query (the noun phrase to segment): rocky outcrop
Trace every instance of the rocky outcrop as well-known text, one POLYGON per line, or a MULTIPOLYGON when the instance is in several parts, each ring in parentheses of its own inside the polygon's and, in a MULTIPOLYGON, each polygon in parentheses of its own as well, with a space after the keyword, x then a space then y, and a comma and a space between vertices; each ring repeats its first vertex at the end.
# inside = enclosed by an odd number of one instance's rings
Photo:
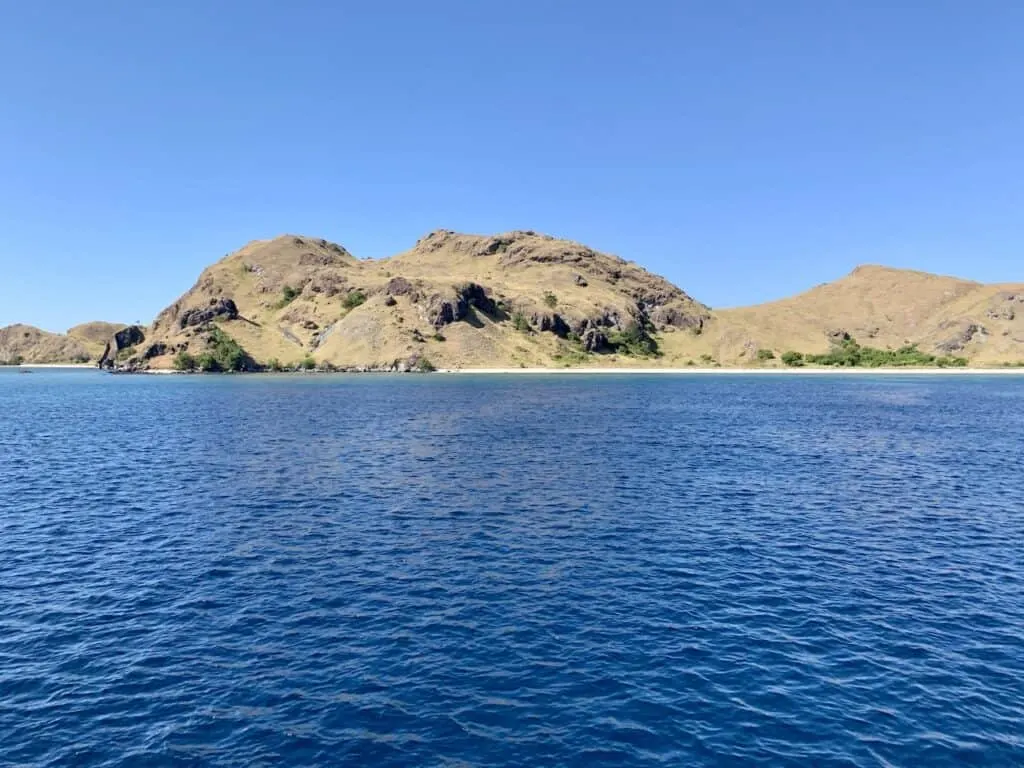
POLYGON ((135 325, 131 325, 115 333, 113 337, 114 346, 119 351, 135 346, 145 340, 145 334, 141 326, 135 325))
POLYGON ((612 351, 607 335, 602 331, 595 327, 590 327, 581 335, 581 343, 585 351, 591 353, 603 353, 612 351))
POLYGON ((658 306, 649 313, 650 322, 657 328, 661 329, 668 327, 699 330, 703 329, 705 322, 710 318, 709 314, 687 312, 672 306, 658 306))
POLYGON ((239 315, 237 307, 232 299, 220 297, 210 300, 208 306, 189 309, 181 312, 178 318, 178 326, 182 329, 190 327, 204 325, 216 319, 232 320, 237 319, 239 315))
POLYGON ((571 331, 571 329, 564 319, 557 313, 534 313, 530 318, 531 324, 542 332, 550 332, 560 337, 566 337, 571 331))
POLYGON ((113 368, 117 362, 118 356, 144 342, 146 338, 143 328, 137 325, 130 325, 116 332, 107 344, 97 364, 101 368, 113 368))
POLYGON ((143 360, 148 360, 171 353, 171 349, 164 343, 158 342, 148 346, 142 353, 141 356, 143 360))
POLYGON ((1013 321, 1017 316, 1018 311, 1024 310, 1024 293, 1006 292, 1001 292, 993 298, 985 315, 991 319, 998 320, 1013 321))
POLYGON ((385 294, 390 297, 403 296, 407 296, 414 303, 418 301, 420 297, 419 293, 413 284, 404 277, 399 276, 390 279, 385 288, 385 294))
POLYGON ((497 303, 488 295, 487 290, 482 286, 475 283, 467 283, 453 288, 451 293, 447 295, 437 294, 431 296, 426 308, 427 320, 436 328, 464 319, 468 316, 471 306, 476 308, 488 315, 496 315, 498 311, 497 303))
MULTIPOLYGON (((961 326, 954 335, 936 345, 937 350, 946 354, 960 351, 973 341, 978 340, 983 341, 988 335, 987 330, 982 326, 976 323, 966 323, 961 326)), ((944 325, 949 328, 949 323, 944 325)))

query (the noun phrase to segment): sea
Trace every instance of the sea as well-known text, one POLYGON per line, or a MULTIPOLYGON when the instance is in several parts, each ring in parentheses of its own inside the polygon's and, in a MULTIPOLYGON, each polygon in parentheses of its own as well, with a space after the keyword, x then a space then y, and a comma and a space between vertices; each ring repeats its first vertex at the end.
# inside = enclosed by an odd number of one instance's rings
POLYGON ((398 375, 117 376, 94 371, 0 372, 0 766, 1024 766, 1024 376, 398 375))

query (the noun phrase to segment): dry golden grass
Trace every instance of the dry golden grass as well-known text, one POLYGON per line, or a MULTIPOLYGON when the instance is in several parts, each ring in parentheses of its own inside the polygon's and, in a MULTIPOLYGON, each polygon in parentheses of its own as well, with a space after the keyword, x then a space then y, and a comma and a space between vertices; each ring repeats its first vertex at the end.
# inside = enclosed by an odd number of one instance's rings
POLYGON ((31 326, 23 325, 14 325, 0 328, 0 363, 10 363, 20 359, 27 363, 56 363, 85 362, 90 359, 90 352, 81 341, 64 335, 47 332, 31 326))
MULTIPOLYGON (((211 322, 230 335, 261 365, 273 359, 288 366, 307 358, 344 367, 386 365, 423 356, 441 368, 595 367, 778 366, 782 351, 826 352, 833 333, 848 333, 864 345, 887 349, 917 343, 923 351, 967 357, 976 365, 996 365, 1024 361, 1024 285, 986 285, 954 278, 877 266, 862 266, 846 277, 786 299, 755 306, 711 311, 670 283, 636 265, 572 242, 525 231, 487 237, 438 231, 425 236, 410 249, 389 259, 358 260, 342 247, 319 239, 291 235, 250 243, 205 270, 194 287, 159 315, 142 346, 165 350, 142 364, 167 369, 180 350, 199 355, 207 349, 211 322), (573 329, 613 325, 622 327, 640 315, 649 318, 661 354, 657 357, 584 353, 579 343, 536 328, 556 317, 573 329), (440 306, 458 304, 457 290, 469 283, 480 285, 501 308, 497 312, 471 308, 467 318, 442 324, 437 320, 440 306), (189 313, 208 311, 228 298, 236 304, 239 318, 222 315, 186 323, 189 313), (516 330, 513 315, 531 319, 534 331, 516 330), (773 350, 775 360, 758 361, 757 350, 773 350)), ((94 360, 119 325, 90 322, 62 336, 20 326, 0 330, 0 356, 19 354, 33 362, 59 362, 86 355, 94 360)))

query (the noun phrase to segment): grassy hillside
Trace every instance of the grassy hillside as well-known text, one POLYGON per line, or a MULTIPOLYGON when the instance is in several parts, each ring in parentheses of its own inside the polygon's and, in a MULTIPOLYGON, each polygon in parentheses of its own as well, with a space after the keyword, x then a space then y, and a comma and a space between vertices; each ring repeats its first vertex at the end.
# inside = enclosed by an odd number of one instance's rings
POLYGON ((98 361, 112 335, 126 326, 122 324, 94 322, 75 326, 65 334, 51 333, 32 326, 18 324, 0 328, 0 364, 32 363, 67 364, 78 364, 98 361))
POLYGON ((781 301, 716 312, 713 331, 716 354, 726 360, 742 359, 744 349, 755 348, 823 354, 845 334, 867 346, 893 350, 913 343, 927 353, 968 357, 974 364, 985 365, 1024 360, 1024 284, 986 285, 950 277, 877 266, 861 266, 844 278, 781 301))
POLYGON ((0 364, 35 363, 83 363, 90 360, 90 350, 79 340, 64 335, 47 332, 31 326, 17 324, 0 329, 0 364))
POLYGON ((214 326, 233 338, 258 365, 276 361, 290 367, 304 360, 341 367, 408 367, 423 359, 438 367, 597 365, 636 364, 656 351, 654 337, 677 333, 695 336, 710 318, 709 310, 667 281, 617 257, 597 252, 579 244, 525 231, 491 237, 438 231, 421 238, 412 249, 387 260, 357 260, 340 245, 295 235, 251 243, 205 270, 194 287, 159 315, 135 361, 168 368, 182 352, 197 358, 215 346, 214 326))
POLYGON ((388 370, 429 368, 522 367, 783 366, 783 358, 808 364, 921 365, 944 364, 1003 365, 1024 361, 1024 284, 986 285, 955 278, 876 266, 860 266, 848 276, 793 297, 756 306, 712 311, 676 286, 633 263, 574 242, 522 230, 490 237, 438 230, 420 239, 411 249, 387 259, 357 259, 342 246, 320 239, 291 235, 250 243, 205 269, 193 287, 160 313, 150 328, 88 322, 60 336, 22 325, 0 330, 0 361, 64 362, 99 359, 107 350, 106 364, 129 369, 178 367, 188 369, 330 368, 388 370))

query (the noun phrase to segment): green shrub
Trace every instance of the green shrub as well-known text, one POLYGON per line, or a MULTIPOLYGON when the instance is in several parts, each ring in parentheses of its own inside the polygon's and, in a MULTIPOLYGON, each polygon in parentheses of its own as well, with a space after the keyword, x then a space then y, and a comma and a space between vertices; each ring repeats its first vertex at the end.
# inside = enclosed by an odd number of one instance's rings
POLYGON ((16 355, 12 357, 4 360, 0 360, 0 366, 19 366, 24 363, 24 359, 21 355, 16 355))
POLYGON ((222 370, 214 355, 208 352, 205 352, 196 357, 196 368, 203 372, 214 372, 222 370))
POLYGON ((266 369, 272 372, 280 372, 284 370, 284 367, 278 358, 272 358, 267 361, 266 365, 266 369))
POLYGON ((624 330, 610 333, 608 337, 609 343, 617 353, 641 357, 657 355, 658 351, 657 343, 654 338, 650 336, 646 327, 641 322, 633 321, 628 324, 624 330))
POLYGON ((443 342, 446 341, 446 337, 438 331, 432 335, 432 339, 439 342, 443 342))
POLYGON ((217 364, 216 370, 231 371, 241 371, 251 369, 251 360, 245 351, 234 339, 219 328, 215 327, 210 333, 209 340, 212 345, 211 353, 217 364))
POLYGON ((962 367, 968 365, 968 359, 961 357, 939 356, 921 351, 916 344, 907 344, 897 349, 883 349, 861 346, 854 338, 847 338, 832 345, 828 353, 820 354, 801 354, 797 352, 788 352, 783 355, 783 362, 789 365, 800 365, 804 363, 837 367, 962 367))
POLYGON ((303 370, 314 370, 316 367, 316 360, 310 355, 306 355, 299 364, 299 367, 303 370))
POLYGON ((700 361, 706 364, 714 362, 713 356, 707 353, 705 353, 700 355, 700 361))
POLYGON ((551 292, 545 292, 543 299, 545 305, 552 309, 557 306, 558 302, 556 295, 551 292))
POLYGON ((215 325, 210 332, 207 338, 208 350, 195 359, 195 365, 199 370, 208 371, 238 371, 251 370, 254 365, 252 360, 242 347, 230 336, 215 325))
POLYGON ((275 306, 279 309, 288 305, 296 299, 301 293, 301 289, 295 288, 286 284, 282 289, 282 296, 275 306))
POLYGON ((425 357, 420 357, 416 363, 415 370, 422 373, 427 373, 436 371, 436 367, 425 357))
POLYGON ((357 289, 348 293, 343 300, 342 303, 343 308, 347 310, 351 310, 365 303, 367 296, 361 291, 357 289))
POLYGON ((758 349, 756 356, 759 361, 766 361, 775 359, 775 355, 773 351, 769 349, 758 349))
POLYGON ((176 371, 194 371, 197 366, 196 358, 192 355, 185 351, 177 353, 173 361, 173 366, 176 371))
POLYGON ((512 317, 512 323, 515 330, 526 333, 530 332, 532 329, 529 322, 521 312, 515 312, 512 317))

